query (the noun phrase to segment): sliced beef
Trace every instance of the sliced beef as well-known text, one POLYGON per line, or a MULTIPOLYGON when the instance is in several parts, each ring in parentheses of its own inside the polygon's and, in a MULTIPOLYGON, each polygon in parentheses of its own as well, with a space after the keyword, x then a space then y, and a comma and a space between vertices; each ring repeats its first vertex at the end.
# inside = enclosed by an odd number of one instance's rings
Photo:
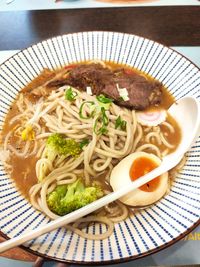
POLYGON ((87 86, 90 86, 94 95, 103 94, 115 100, 117 104, 125 107, 130 108, 141 110, 145 109, 151 105, 159 104, 161 100, 162 89, 162 84, 156 81, 152 81, 141 75, 135 72, 127 72, 126 69, 119 69, 114 71, 114 72, 109 69, 104 67, 100 64, 84 64, 76 67, 70 72, 67 79, 67 83, 72 86, 81 90, 86 90, 87 86), (119 95, 118 88, 125 88, 128 92, 129 101, 123 101, 119 95))
POLYGON ((117 104, 129 108, 133 108, 139 110, 143 110, 151 105, 160 104, 161 98, 162 90, 161 92, 162 84, 158 82, 149 80, 145 77, 136 73, 127 74, 124 69, 122 70, 113 76, 113 82, 106 85, 102 91, 102 93, 114 99, 117 104), (129 101, 123 101, 119 95, 118 88, 126 88, 128 93, 129 101))
POLYGON ((111 83, 109 82, 112 81, 113 76, 113 72, 109 69, 104 67, 100 64, 90 63, 92 64, 86 64, 78 65, 76 68, 72 69, 68 76, 67 83, 72 86, 81 90, 86 90, 87 86, 92 88, 92 93, 95 95, 99 95, 107 83, 111 83))

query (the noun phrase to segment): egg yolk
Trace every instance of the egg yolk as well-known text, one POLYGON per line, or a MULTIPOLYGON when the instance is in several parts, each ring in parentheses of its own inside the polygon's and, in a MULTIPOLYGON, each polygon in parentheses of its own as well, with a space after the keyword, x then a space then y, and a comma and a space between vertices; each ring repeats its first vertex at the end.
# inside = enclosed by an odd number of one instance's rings
MULTIPOLYGON (((134 181, 140 177, 146 174, 156 168, 158 165, 156 162, 149 158, 145 157, 140 157, 136 159, 135 159, 131 166, 129 173, 131 180, 134 181)), ((152 192, 158 188, 160 181, 160 175, 149 182, 141 186, 139 189, 146 192, 152 192)))

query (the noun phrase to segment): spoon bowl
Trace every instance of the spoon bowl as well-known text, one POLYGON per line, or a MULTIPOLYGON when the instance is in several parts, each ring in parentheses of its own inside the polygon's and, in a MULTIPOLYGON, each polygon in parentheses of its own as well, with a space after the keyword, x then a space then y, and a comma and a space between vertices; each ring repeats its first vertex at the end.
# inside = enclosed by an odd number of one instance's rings
POLYGON ((200 123, 200 106, 198 100, 192 97, 184 97, 171 106, 169 110, 170 115, 175 118, 181 127, 182 133, 182 138, 181 142, 176 151, 170 154, 163 158, 161 165, 152 171, 146 174, 133 182, 130 179, 130 183, 122 188, 103 197, 94 202, 79 209, 73 212, 55 220, 51 222, 44 226, 38 228, 25 234, 16 237, 4 242, 0 244, 0 253, 5 251, 9 249, 22 244, 28 241, 72 222, 118 199, 135 189, 147 183, 156 177, 162 174, 177 165, 180 160, 185 153, 190 147, 199 133, 200 123))
POLYGON ((197 99, 193 97, 189 96, 182 98, 175 103, 170 107, 168 111, 170 115, 174 118, 181 128, 182 139, 178 147, 173 153, 169 154, 166 158, 170 158, 176 154, 180 154, 181 157, 191 146, 196 138, 198 137, 200 128, 200 105, 197 99))

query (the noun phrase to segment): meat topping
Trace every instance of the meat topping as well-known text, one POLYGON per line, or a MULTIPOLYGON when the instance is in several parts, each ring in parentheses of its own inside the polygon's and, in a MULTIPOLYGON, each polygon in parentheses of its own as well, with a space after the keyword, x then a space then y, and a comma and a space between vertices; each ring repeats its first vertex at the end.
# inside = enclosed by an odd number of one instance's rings
POLYGON ((122 68, 114 71, 114 72, 109 69, 104 67, 100 64, 96 64, 86 64, 80 65, 75 68, 71 70, 67 79, 68 84, 72 86, 81 90, 85 90, 89 85, 92 89, 92 93, 95 95, 103 94, 115 100, 117 104, 125 107, 140 110, 146 109, 151 105, 159 104, 161 100, 162 89, 162 84, 157 81, 152 81, 146 78, 146 77, 135 72, 126 72, 126 70, 122 68), (126 88, 128 98, 124 99, 120 96, 119 88, 121 89, 126 88))
POLYGON ((137 110, 143 110, 149 107, 149 106, 158 104, 161 102, 162 88, 162 84, 157 81, 153 81, 138 73, 125 68, 119 68, 114 71, 107 67, 106 67, 99 63, 92 63, 88 64, 78 64, 73 66, 73 68, 63 68, 62 70, 55 72, 50 71, 45 73, 45 79, 38 83, 39 86, 35 87, 31 86, 31 94, 39 97, 42 96, 49 95, 51 91, 63 86, 64 85, 69 85, 80 90, 87 92, 87 88, 90 88, 93 95, 97 95, 102 94, 113 99, 118 105, 137 110), (50 77, 47 81, 46 77, 50 77))

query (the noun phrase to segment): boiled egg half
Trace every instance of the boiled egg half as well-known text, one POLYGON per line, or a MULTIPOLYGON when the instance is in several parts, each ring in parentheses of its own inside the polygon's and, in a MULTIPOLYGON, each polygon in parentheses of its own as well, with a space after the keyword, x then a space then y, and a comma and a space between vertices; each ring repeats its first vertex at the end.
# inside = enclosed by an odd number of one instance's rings
MULTIPOLYGON (((161 164, 161 160, 156 156, 152 154, 144 152, 135 152, 126 157, 121 161, 114 167, 111 173, 110 180, 110 184, 114 192, 126 185, 130 184, 137 179, 147 173, 159 166, 161 164)), ((121 198, 120 197, 120 201, 127 205, 134 206, 145 206, 150 205, 161 199, 168 189, 168 174, 167 172, 155 178, 146 184, 134 190, 121 198)))

